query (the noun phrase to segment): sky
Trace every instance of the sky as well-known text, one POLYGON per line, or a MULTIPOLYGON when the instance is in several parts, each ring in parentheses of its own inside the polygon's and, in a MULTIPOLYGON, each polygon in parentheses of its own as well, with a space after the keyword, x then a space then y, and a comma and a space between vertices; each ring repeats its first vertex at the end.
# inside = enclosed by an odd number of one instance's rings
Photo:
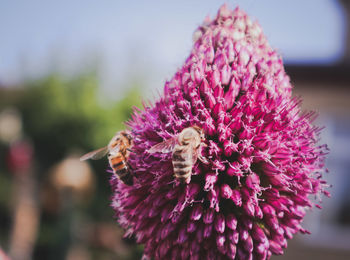
MULTIPOLYGON (((165 81, 171 77, 189 54, 192 43, 192 33, 208 13, 212 18, 224 1, 205 0, 149 1, 85 0, 63 0, 57 1, 45 0, 0 0, 0 83, 8 85, 17 84, 23 79, 37 77, 55 70, 72 75, 82 69, 97 64, 102 87, 109 92, 117 89, 133 76, 141 77, 151 90, 161 89, 165 81)), ((226 1, 232 8, 238 5, 261 24, 266 35, 272 46, 280 52, 287 63, 333 63, 342 55, 344 32, 344 15, 337 1, 329 0, 240 0, 234 1, 226 1)))

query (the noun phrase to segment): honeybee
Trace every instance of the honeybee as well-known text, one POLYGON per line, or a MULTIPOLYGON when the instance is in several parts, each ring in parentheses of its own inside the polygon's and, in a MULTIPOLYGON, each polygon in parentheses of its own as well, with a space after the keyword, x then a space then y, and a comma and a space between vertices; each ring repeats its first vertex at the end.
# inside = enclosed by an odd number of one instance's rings
POLYGON ((114 174, 125 184, 131 186, 133 183, 133 178, 130 167, 127 161, 130 154, 130 148, 134 144, 131 135, 126 131, 121 131, 116 133, 116 135, 112 139, 107 146, 93 151, 84 155, 79 159, 82 161, 89 159, 97 160, 107 155, 108 153, 108 158, 110 166, 113 170, 114 174))
POLYGON ((149 153, 154 153, 158 152, 163 153, 167 153, 172 152, 172 160, 174 175, 181 183, 189 183, 191 179, 193 165, 196 163, 197 159, 199 159, 204 163, 209 163, 201 154, 202 148, 207 145, 204 143, 205 139, 204 132, 200 127, 196 126, 192 126, 184 129, 177 135, 173 137, 155 145, 148 150, 149 153))

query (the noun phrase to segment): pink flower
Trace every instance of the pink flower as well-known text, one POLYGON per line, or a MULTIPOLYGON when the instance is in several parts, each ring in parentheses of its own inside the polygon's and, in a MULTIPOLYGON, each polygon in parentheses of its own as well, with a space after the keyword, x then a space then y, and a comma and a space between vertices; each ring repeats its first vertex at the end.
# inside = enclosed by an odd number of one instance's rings
POLYGON ((259 25, 251 20, 237 7, 233 12, 223 5, 214 20, 206 19, 194 34, 194 46, 184 65, 165 86, 163 97, 142 111, 137 110, 129 123, 134 139, 134 146, 129 162, 134 172, 134 186, 126 186, 113 176, 111 182, 114 193, 112 204, 120 223, 127 231, 127 235, 134 234, 138 243, 145 243, 145 256, 161 259, 267 259, 273 254, 282 254, 287 242, 297 232, 306 232, 301 225, 306 209, 312 206, 309 195, 329 194, 323 189, 326 185, 322 178, 326 147, 317 145, 320 128, 311 125, 314 113, 300 113, 300 100, 291 97, 292 87, 284 69, 281 57, 270 47, 259 25), (151 147, 178 134, 185 128, 197 125, 205 131, 206 145, 201 154, 210 162, 206 164, 198 160, 193 167, 189 184, 182 184, 173 178, 172 153, 147 153, 151 147))

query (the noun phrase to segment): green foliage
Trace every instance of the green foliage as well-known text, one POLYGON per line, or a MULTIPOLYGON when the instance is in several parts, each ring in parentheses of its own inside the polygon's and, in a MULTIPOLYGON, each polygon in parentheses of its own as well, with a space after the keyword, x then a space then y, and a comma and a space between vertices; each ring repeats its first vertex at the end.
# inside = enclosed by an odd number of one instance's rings
MULTIPOLYGON (((105 99, 103 105, 98 102, 98 84, 96 75, 92 73, 88 73, 79 75, 72 79, 64 79, 58 75, 53 74, 39 80, 26 84, 24 93, 18 105, 23 115, 24 127, 24 131, 33 141, 39 157, 45 159, 48 165, 62 158, 69 152, 76 149, 86 151, 98 148, 106 145, 115 132, 126 127, 122 124, 129 118, 133 105, 140 106, 140 96, 137 86, 132 86, 121 100, 113 103, 111 100, 105 99)), ((115 94, 120 95, 120 89, 115 94)))

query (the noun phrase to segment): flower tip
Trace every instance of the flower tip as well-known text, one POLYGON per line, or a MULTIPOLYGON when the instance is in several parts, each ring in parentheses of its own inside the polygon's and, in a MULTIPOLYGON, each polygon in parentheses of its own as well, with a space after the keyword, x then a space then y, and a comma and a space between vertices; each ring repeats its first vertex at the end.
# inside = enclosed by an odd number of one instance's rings
POLYGON ((231 14, 231 12, 232 12, 228 6, 227 2, 226 4, 225 2, 219 9, 217 16, 218 18, 220 17, 224 18, 228 18, 231 14))

